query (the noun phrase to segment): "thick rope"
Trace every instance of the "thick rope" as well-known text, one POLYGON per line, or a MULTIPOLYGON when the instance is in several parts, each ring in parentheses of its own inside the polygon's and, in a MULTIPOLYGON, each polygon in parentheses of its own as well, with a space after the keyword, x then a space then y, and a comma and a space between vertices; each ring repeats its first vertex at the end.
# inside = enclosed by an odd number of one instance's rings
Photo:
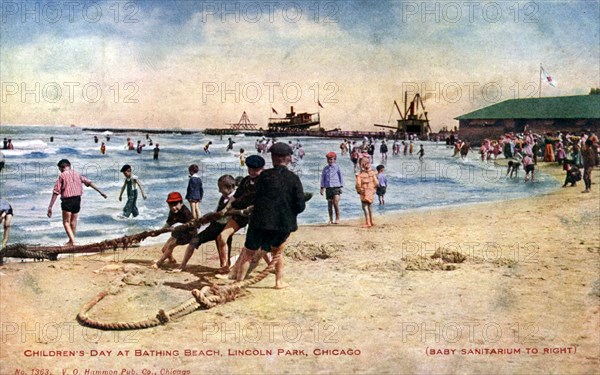
POLYGON ((77 319, 82 325, 103 330, 126 330, 150 328, 165 324, 172 320, 178 319, 196 310, 201 309, 205 310, 227 302, 233 301, 244 288, 257 283, 266 278, 273 269, 277 261, 282 257, 282 250, 275 252, 272 260, 263 271, 254 277, 227 285, 222 286, 218 285, 206 286, 199 290, 197 289, 192 290, 193 297, 187 300, 175 307, 167 311, 160 309, 155 317, 133 322, 102 322, 88 317, 87 313, 100 301, 110 293, 106 290, 101 292, 97 295, 84 306, 77 316, 77 319))
POLYGON ((58 254, 79 253, 96 253, 111 249, 115 250, 119 248, 128 249, 131 245, 136 244, 149 237, 155 237, 164 233, 184 231, 193 227, 197 228, 203 225, 222 217, 221 213, 209 213, 199 218, 191 221, 185 224, 175 227, 169 227, 141 232, 136 234, 86 245, 68 246, 33 246, 19 243, 10 245, 0 252, 0 257, 44 259, 56 260, 58 254))
POLYGON ((0 251, 0 257, 30 258, 36 260, 44 260, 42 259, 57 260, 57 254, 34 249, 28 247, 27 245, 18 243, 19 244, 12 244, 6 247, 4 250, 0 251))

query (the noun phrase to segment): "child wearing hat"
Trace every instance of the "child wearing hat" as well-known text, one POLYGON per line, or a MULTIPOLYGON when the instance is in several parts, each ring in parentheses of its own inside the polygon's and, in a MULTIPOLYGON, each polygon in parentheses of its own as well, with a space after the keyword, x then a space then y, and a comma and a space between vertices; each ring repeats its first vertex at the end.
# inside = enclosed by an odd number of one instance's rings
POLYGON ((217 238, 217 245, 219 250, 219 254, 227 254, 227 266, 221 270, 223 274, 229 272, 231 253, 231 240, 233 235, 240 229, 245 227, 249 221, 249 215, 253 207, 256 191, 256 183, 262 171, 266 161, 259 155, 252 155, 246 158, 246 165, 248 168, 248 176, 244 177, 239 184, 233 196, 222 211, 226 213, 231 210, 239 211, 239 214, 233 214, 217 238))
POLYGON ((137 200, 137 193, 138 187, 140 191, 144 200, 147 198, 144 192, 141 184, 137 175, 132 175, 132 167, 127 164, 122 166, 120 171, 124 174, 125 180, 123 185, 120 191, 119 197, 119 201, 122 201, 122 195, 126 188, 127 192, 127 200, 126 204, 123 209, 123 216, 127 218, 131 215, 136 218, 139 214, 139 211, 136 204, 137 200))
MULTIPOLYGON (((223 215, 222 217, 212 222, 198 234, 193 236, 186 249, 181 265, 175 272, 183 271, 194 252, 200 245, 212 241, 216 241, 218 236, 223 230, 229 220, 228 216, 223 215)), ((222 212, 229 201, 232 197, 235 190, 235 179, 230 175, 223 175, 217 181, 218 187, 221 197, 218 202, 216 212, 222 212)), ((229 273, 227 254, 226 250, 221 251, 217 242, 217 247, 219 251, 220 267, 218 273, 229 273)), ((225 245, 231 247, 231 237, 225 245)))
POLYGON ((75 236, 79 210, 80 212, 81 196, 83 193, 82 184, 92 188, 98 192, 105 200, 108 196, 92 183, 92 181, 85 177, 80 175, 75 171, 71 169, 71 163, 66 159, 62 159, 56 164, 61 172, 54 187, 52 197, 47 212, 47 217, 52 218, 52 208, 58 196, 61 196, 62 219, 64 228, 70 240, 64 245, 69 246, 75 246, 75 236))
POLYGON ((374 196, 378 185, 377 173, 371 169, 371 164, 368 158, 362 158, 360 161, 361 172, 356 175, 356 190, 360 197, 361 203, 365 217, 366 222, 364 227, 371 227, 374 225, 372 204, 374 200, 374 196))
MULTIPOLYGON (((167 258, 170 263, 176 263, 176 261, 172 254, 174 249, 176 246, 188 244, 192 240, 196 233, 196 228, 193 227, 188 229, 180 231, 172 231, 171 236, 163 246, 161 250, 162 254, 161 258, 153 262, 152 267, 158 269, 167 258)), ((183 204, 183 198, 179 192, 170 192, 166 200, 169 208, 169 213, 165 227, 170 227, 177 223, 186 224, 193 220, 192 212, 183 204)))
POLYGON ((200 174, 199 173, 200 170, 198 164, 192 164, 188 167, 189 177, 188 185, 187 187, 186 198, 190 204, 192 214, 194 218, 198 218, 201 216, 200 209, 200 204, 202 200, 203 196, 203 186, 200 174))
POLYGON ((264 170, 256 181, 256 193, 254 203, 254 209, 250 219, 244 247, 241 253, 236 278, 239 282, 245 278, 251 261, 255 257, 256 251, 261 250, 273 253, 273 257, 278 259, 275 265, 275 288, 280 289, 286 286, 283 281, 283 252, 290 233, 297 230, 297 215, 305 210, 305 198, 302 184, 298 176, 286 168, 291 162, 293 152, 290 146, 284 143, 277 142, 270 149, 273 168, 264 170))
POLYGON ((336 152, 330 152, 326 154, 326 158, 328 165, 323 168, 320 184, 320 193, 321 195, 325 194, 328 204, 329 224, 338 224, 340 219, 340 214, 339 205, 340 197, 344 183, 342 173, 340 167, 336 163, 336 152), (333 211, 335 211, 335 222, 333 219, 333 211))

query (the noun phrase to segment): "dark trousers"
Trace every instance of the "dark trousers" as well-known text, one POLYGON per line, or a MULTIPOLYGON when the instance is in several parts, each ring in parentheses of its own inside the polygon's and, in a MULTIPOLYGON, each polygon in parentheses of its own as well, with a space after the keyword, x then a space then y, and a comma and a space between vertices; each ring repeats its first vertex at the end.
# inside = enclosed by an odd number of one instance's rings
POLYGON ((593 166, 588 166, 584 167, 584 172, 583 179, 585 183, 585 187, 587 190, 591 189, 591 177, 593 166))
POLYGON ((128 216, 133 215, 133 217, 136 217, 140 214, 136 205, 137 197, 137 190, 132 190, 130 194, 128 191, 128 196, 126 204, 123 210, 123 215, 126 217, 130 217, 128 216))

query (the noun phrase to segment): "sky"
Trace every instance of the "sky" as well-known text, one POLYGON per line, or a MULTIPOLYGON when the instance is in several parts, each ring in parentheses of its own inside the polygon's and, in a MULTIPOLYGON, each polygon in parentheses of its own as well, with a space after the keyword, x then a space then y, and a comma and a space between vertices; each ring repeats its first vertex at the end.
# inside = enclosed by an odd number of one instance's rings
POLYGON ((587 95, 591 87, 600 87, 600 1, 224 1, 1 1, 0 12, 0 78, 1 84, 0 125, 72 125, 92 127, 167 128, 194 129, 225 126, 238 122, 244 110, 256 126, 265 128, 269 117, 283 116, 293 106, 296 112, 320 113, 322 128, 375 131, 374 124, 393 125, 399 116, 392 103, 396 100, 404 112, 404 91, 410 99, 420 92, 433 130, 458 126, 457 116, 504 100, 539 96, 540 63, 559 85, 555 87, 542 83, 541 96, 587 95))

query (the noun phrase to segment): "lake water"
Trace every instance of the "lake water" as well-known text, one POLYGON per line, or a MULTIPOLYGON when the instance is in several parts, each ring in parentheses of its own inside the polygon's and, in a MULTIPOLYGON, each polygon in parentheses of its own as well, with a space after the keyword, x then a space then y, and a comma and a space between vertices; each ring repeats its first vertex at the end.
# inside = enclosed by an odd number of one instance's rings
MULTIPOLYGON (((255 153, 255 137, 233 136, 235 143, 234 152, 226 151, 227 137, 207 136, 199 132, 191 135, 173 134, 149 134, 153 141, 160 144, 161 151, 158 162, 152 159, 152 146, 147 146, 141 154, 125 149, 126 138, 148 144, 145 133, 114 133, 107 144, 107 152, 104 156, 99 151, 100 143, 94 143, 94 135, 105 141, 101 132, 85 131, 78 128, 49 126, 1 126, 0 137, 12 138, 15 150, 2 150, 6 158, 6 166, 1 175, 0 195, 13 205, 14 213, 10 243, 22 242, 30 244, 58 245, 66 242, 67 238, 60 219, 60 199, 55 203, 53 219, 47 218, 46 213, 56 179, 59 173, 56 164, 61 158, 68 158, 76 171, 87 176, 109 196, 106 200, 90 188, 84 188, 77 238, 79 244, 91 243, 164 226, 168 211, 165 200, 169 191, 178 191, 185 195, 188 179, 187 166, 193 163, 200 165, 205 194, 200 207, 203 214, 215 209, 219 195, 215 181, 223 174, 239 175, 244 173, 235 154, 243 147, 249 155, 255 153), (136 218, 122 218, 121 213, 126 200, 126 192, 122 202, 117 199, 124 180, 119 168, 124 164, 130 164, 139 177, 148 196, 148 200, 137 199, 140 215, 136 218), (203 153, 203 147, 209 140, 213 141, 210 156, 203 153)), ((505 169, 480 161, 477 153, 470 153, 468 159, 452 158, 452 149, 441 143, 415 141, 415 156, 392 156, 389 142, 390 155, 385 165, 389 184, 383 208, 374 203, 376 215, 384 215, 390 212, 511 199, 544 193, 559 186, 553 178, 540 174, 536 183, 524 183, 522 169, 518 180, 505 178, 505 169), (416 153, 421 143, 426 151, 424 162, 419 162, 416 153)), ((325 153, 335 150, 346 181, 341 200, 342 219, 362 217, 361 205, 354 188, 353 166, 348 156, 339 156, 340 139, 302 138, 281 138, 280 141, 300 141, 306 152, 305 158, 291 167, 301 178, 305 190, 315 194, 304 212, 298 218, 300 224, 326 223, 328 219, 326 199, 319 195, 319 181, 322 168, 326 165, 325 153)), ((142 244, 163 243, 167 235, 147 240, 142 244)), ((375 165, 380 164, 379 141, 376 148, 375 165)), ((271 165, 267 154, 267 168, 271 165)))

